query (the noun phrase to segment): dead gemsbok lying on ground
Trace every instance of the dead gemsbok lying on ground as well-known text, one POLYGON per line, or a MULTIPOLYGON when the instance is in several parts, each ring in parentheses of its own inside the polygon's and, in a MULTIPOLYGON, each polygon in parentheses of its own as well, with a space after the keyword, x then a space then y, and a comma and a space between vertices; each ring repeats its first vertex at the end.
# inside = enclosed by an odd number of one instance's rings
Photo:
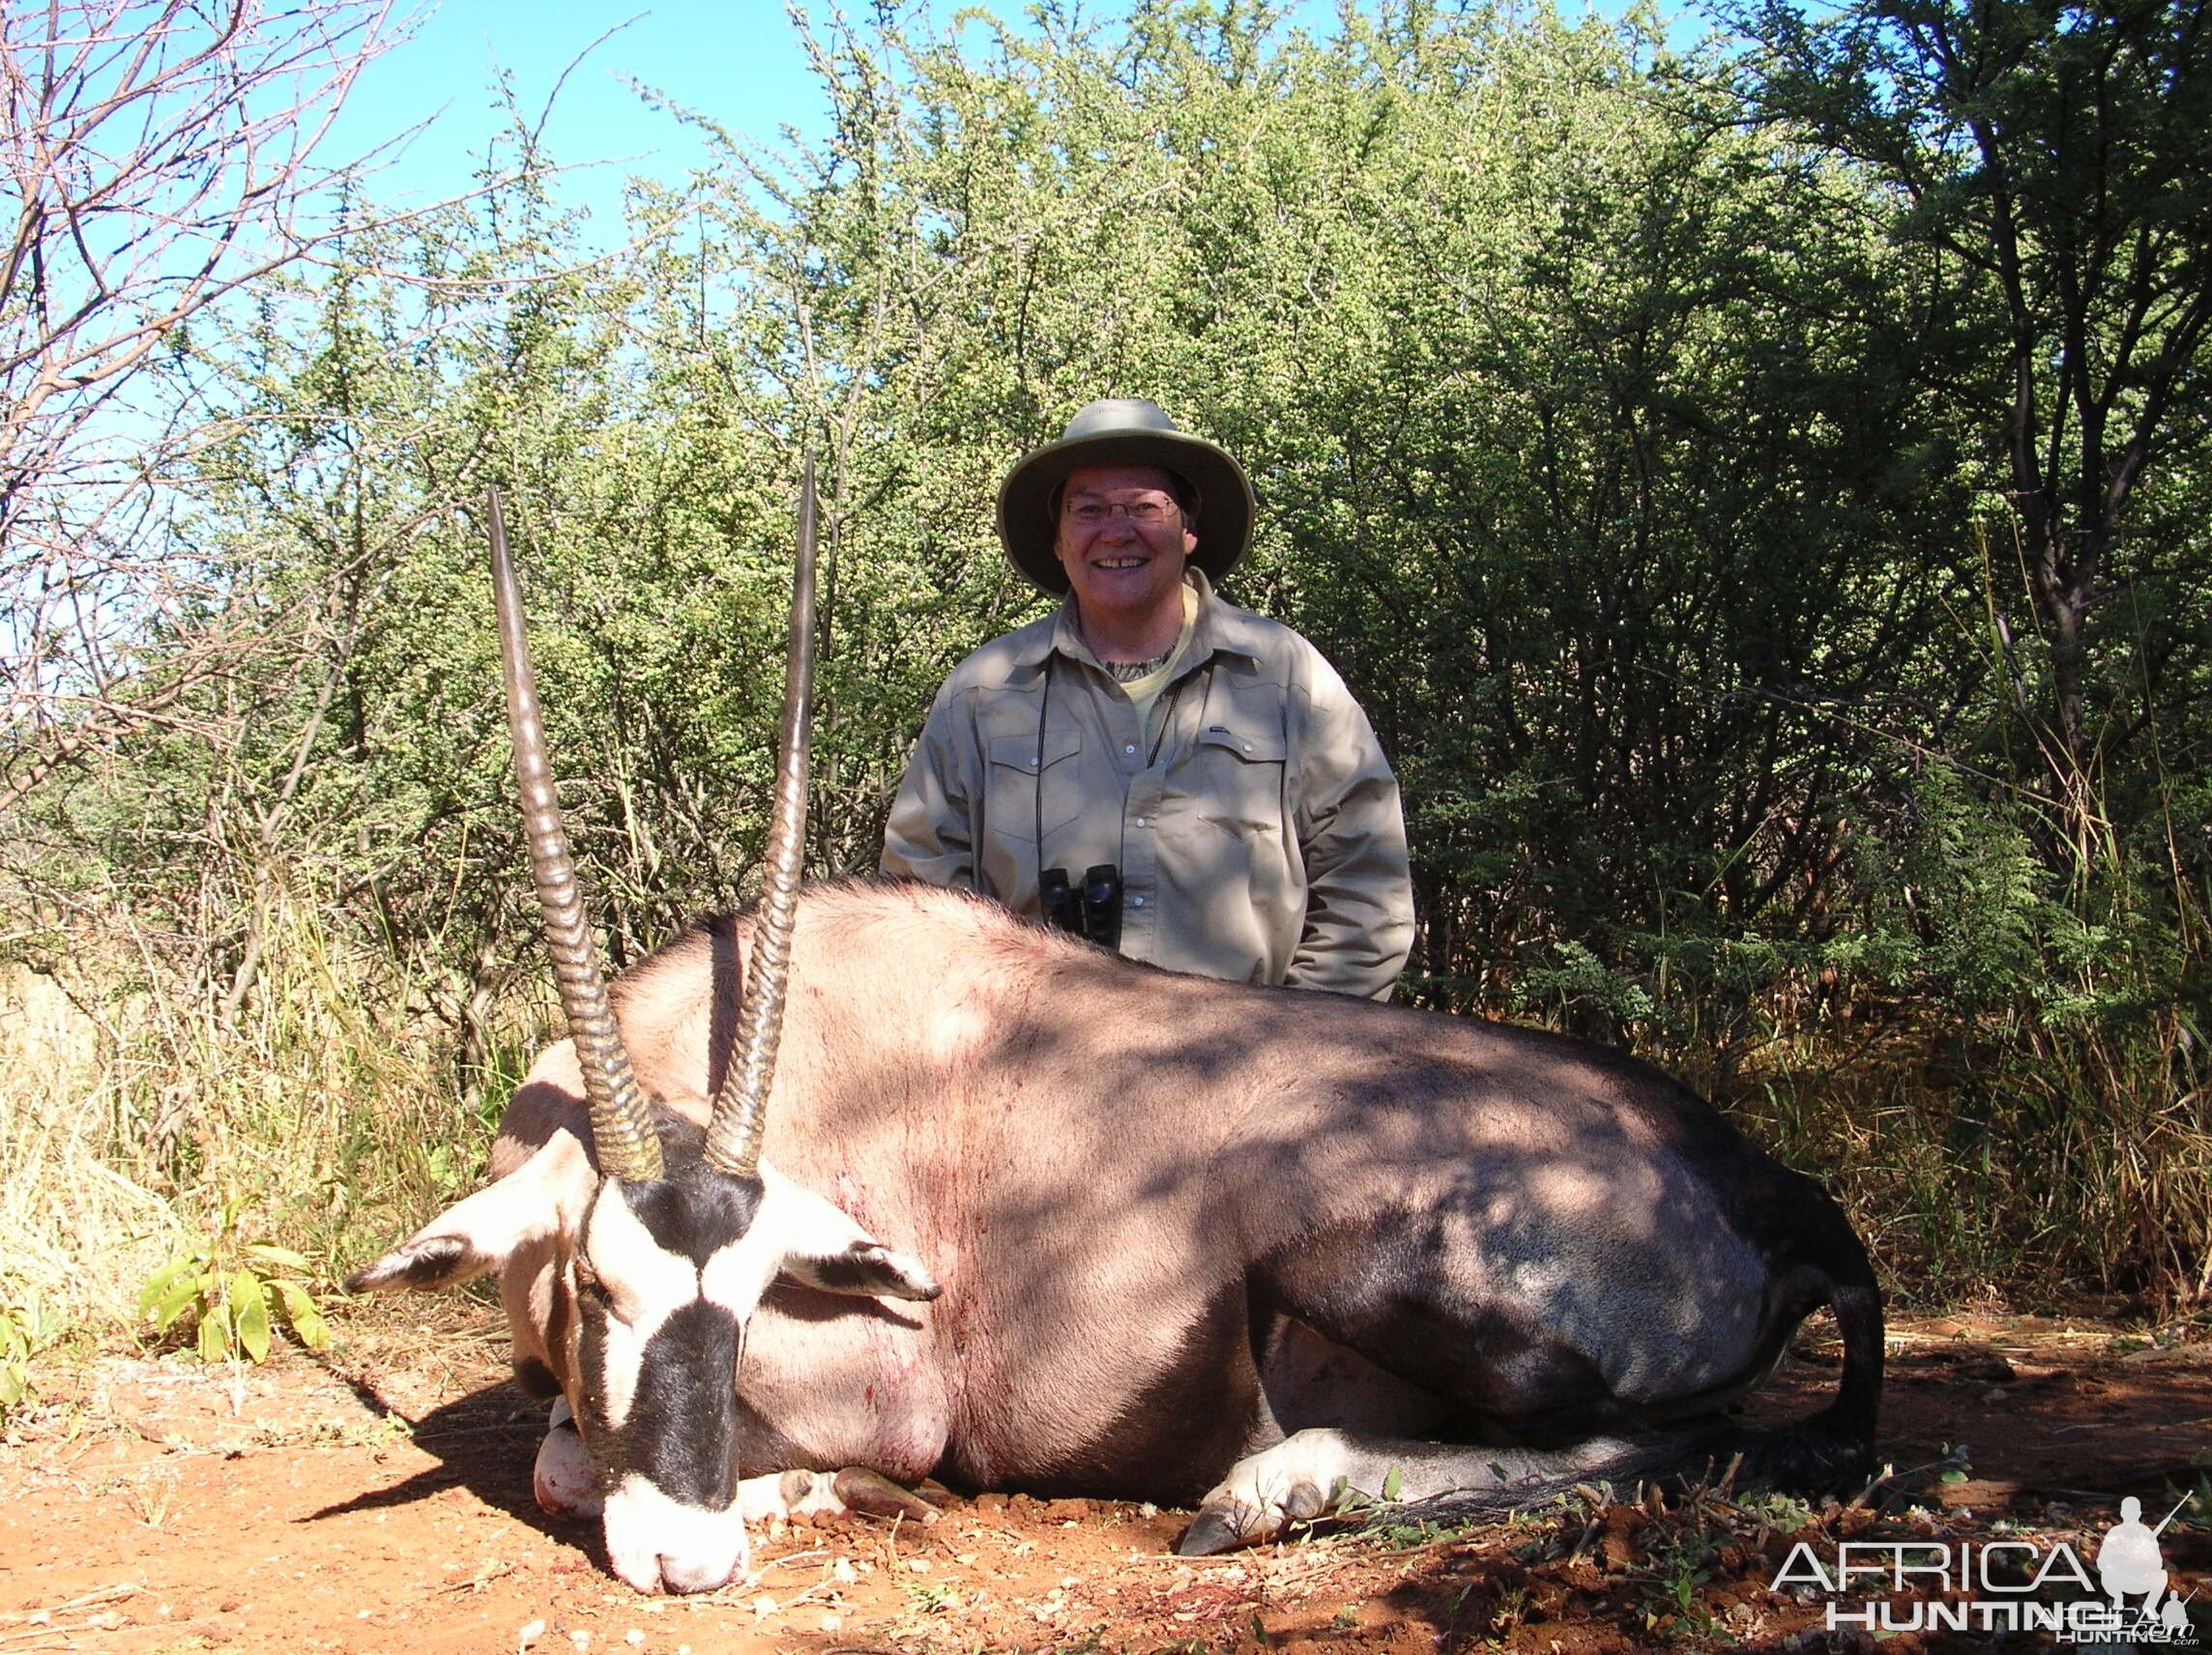
POLYGON ((1811 1491, 1866 1473, 1880 1386, 1883 1326, 1876 1279, 1847 1219, 1816 1184, 1768 1159, 1679 1083, 1626 1056, 1544 1032, 1338 997, 1198 979, 1137 965, 966 895, 903 884, 798 885, 812 637, 813 491, 808 474, 768 886, 755 914, 700 925, 605 985, 557 813, 512 575, 493 513, 501 633, 531 856, 572 1035, 540 1057, 503 1118, 489 1183, 352 1279, 354 1289, 437 1288, 497 1268, 523 1383, 565 1399, 537 1463, 539 1498, 554 1509, 602 1512, 611 1566, 639 1590, 713 1590, 746 1566, 746 1517, 888 1495, 881 1478, 1200 1504, 1181 1549, 1211 1552, 1273 1535, 1345 1487, 1412 1499, 1462 1489, 1502 1510, 1581 1479, 1697 1471, 1741 1453, 1738 1480, 1811 1491), (1801 1425, 1754 1432, 1717 1416, 1766 1374, 1801 1319, 1834 1308, 1846 1352, 1834 1402, 1801 1425))

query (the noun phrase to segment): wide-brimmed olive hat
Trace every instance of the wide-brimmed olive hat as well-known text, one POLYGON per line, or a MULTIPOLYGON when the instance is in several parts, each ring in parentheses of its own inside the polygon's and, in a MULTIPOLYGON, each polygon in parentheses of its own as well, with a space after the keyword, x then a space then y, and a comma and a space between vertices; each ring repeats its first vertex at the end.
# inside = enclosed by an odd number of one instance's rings
POLYGON ((1176 473, 1197 488, 1202 500, 1193 529, 1199 540, 1190 562, 1217 583, 1239 562, 1248 546, 1257 505, 1248 479, 1237 461, 1214 443, 1179 431, 1157 404, 1145 399, 1110 398, 1090 402, 1071 419, 1061 439, 1026 454, 1008 473, 998 497, 997 530, 1009 559, 1034 584, 1057 596, 1068 591, 1066 572, 1054 553, 1056 524, 1053 513, 1058 489, 1074 470, 1120 465, 1148 465, 1176 473))

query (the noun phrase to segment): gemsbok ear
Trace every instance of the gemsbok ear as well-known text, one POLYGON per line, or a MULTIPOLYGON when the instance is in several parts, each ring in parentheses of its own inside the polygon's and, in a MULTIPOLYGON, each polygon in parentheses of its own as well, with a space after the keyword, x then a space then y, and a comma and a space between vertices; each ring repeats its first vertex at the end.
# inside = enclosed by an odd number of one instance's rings
POLYGON ((594 1176, 583 1148, 570 1134, 557 1133, 511 1175, 454 1205, 396 1248, 344 1279, 348 1292, 436 1290, 461 1283, 497 1267, 524 1244, 579 1225, 594 1176))
POLYGON ((779 1273, 791 1279, 825 1292, 851 1296, 879 1296, 923 1301, 936 1299, 943 1290, 919 1261, 883 1246, 834 1205, 790 1182, 765 1166, 760 1170, 768 1190, 762 1223, 773 1219, 771 1231, 784 1249, 779 1273))

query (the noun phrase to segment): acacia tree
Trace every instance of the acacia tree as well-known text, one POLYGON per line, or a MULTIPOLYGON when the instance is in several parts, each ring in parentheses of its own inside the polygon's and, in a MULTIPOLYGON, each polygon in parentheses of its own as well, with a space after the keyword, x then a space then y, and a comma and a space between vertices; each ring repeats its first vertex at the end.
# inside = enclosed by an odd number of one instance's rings
MULTIPOLYGON (((2151 502, 2153 474, 2204 458, 2207 328, 2212 326, 2212 32, 2204 0, 1861 0, 1820 22, 1778 0, 1734 10, 1730 20, 1764 48, 1746 77, 1752 108, 1866 169, 1896 196, 1892 237, 1940 251, 1965 300, 1957 309, 1965 367, 1948 387, 1980 412, 2018 529, 2023 573, 2048 666, 2036 735, 2067 824, 2078 837, 2093 815, 2093 778, 2158 712, 2165 673, 2189 622, 2167 606, 2200 601, 2190 547, 2201 538, 2151 502), (2133 596, 2131 625, 2101 626, 2121 593, 2133 596)), ((2016 673, 2035 673, 1999 619, 1998 645, 2016 673)))
POLYGON ((166 619, 207 597, 191 574, 139 556, 139 537, 160 509, 153 484, 171 474, 201 435, 190 402, 132 395, 196 315, 320 245, 343 225, 314 220, 314 206, 355 170, 319 164, 315 153, 358 73, 395 39, 387 0, 52 0, 0 12, 0 154, 16 206, 0 267, 0 627, 9 687, 0 741, 0 798, 16 798, 63 758, 161 713, 216 656, 173 657, 160 684, 123 691, 128 654, 166 619))

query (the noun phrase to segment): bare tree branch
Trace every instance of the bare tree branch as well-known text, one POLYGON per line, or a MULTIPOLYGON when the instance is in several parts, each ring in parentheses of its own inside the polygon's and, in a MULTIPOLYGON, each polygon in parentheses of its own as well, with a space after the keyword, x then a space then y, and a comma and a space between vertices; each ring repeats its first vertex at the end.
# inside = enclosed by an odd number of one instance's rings
POLYGON ((360 71, 406 32, 385 0, 48 0, 0 10, 0 168, 15 207, 0 242, 0 676, 6 683, 0 765, 10 791, 104 731, 130 728, 145 711, 108 694, 149 626, 204 601, 204 577, 168 567, 155 580, 133 552, 142 534, 162 529, 157 486, 198 444, 189 421, 132 393, 162 352, 207 307, 349 231, 341 204, 364 162, 323 166, 316 154, 360 71))

